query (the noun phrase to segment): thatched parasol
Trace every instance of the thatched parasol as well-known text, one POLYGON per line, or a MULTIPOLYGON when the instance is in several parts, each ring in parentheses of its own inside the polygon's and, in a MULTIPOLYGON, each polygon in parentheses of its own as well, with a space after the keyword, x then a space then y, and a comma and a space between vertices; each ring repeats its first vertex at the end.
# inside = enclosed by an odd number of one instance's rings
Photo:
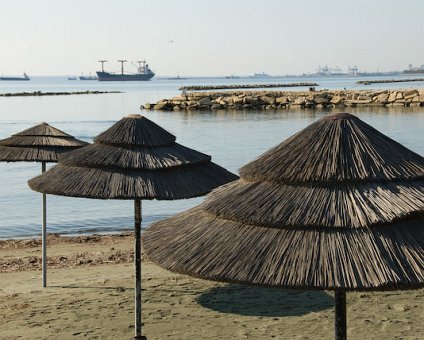
POLYGON ((68 154, 60 159, 59 164, 40 176, 29 181, 30 187, 34 190, 50 194, 78 197, 108 199, 134 199, 135 218, 135 338, 144 338, 141 333, 141 199, 171 200, 195 197, 205 195, 218 186, 239 178, 211 161, 211 157, 176 143, 176 137, 142 115, 129 115, 98 136, 92 144, 68 154))
MULTIPOLYGON (((57 162, 59 155, 89 144, 80 140, 76 139, 72 136, 43 122, 35 126, 15 134, 8 138, 0 140, 0 161, 13 162, 42 162, 42 172, 45 172, 47 162, 57 162)), ((46 259, 47 255, 46 249, 47 245, 46 234, 46 195, 43 193, 42 202, 42 286, 46 288, 47 282, 47 263, 46 259)))
POLYGON ((211 280, 277 287, 334 290, 336 313, 336 339, 346 339, 346 291, 363 290, 413 289, 424 287, 424 158, 382 134, 356 117, 349 114, 327 115, 240 169, 241 179, 215 190, 201 205, 166 220, 153 224, 143 235, 144 252, 152 261, 169 270, 211 280))

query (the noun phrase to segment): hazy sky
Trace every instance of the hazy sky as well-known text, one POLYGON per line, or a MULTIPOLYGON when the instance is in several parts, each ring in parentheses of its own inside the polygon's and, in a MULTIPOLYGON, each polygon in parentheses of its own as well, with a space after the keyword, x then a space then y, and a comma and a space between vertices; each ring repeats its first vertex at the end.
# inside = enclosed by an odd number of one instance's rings
MULTIPOLYGON (((346 69, 348 65, 357 65, 360 70, 371 71, 378 70, 382 71, 405 69, 410 63, 418 66, 424 63, 424 0, 418 0, 241 0, 17 0, 0 0, 0 74, 21 74, 24 70, 30 75, 66 75, 93 72, 99 69, 98 59, 107 59, 106 70, 119 70, 117 59, 137 60, 146 59, 157 75, 245 75, 263 71, 274 75, 293 74, 316 71, 319 64, 337 66, 346 69)), ((128 70, 135 70, 133 66, 127 65, 128 70)))

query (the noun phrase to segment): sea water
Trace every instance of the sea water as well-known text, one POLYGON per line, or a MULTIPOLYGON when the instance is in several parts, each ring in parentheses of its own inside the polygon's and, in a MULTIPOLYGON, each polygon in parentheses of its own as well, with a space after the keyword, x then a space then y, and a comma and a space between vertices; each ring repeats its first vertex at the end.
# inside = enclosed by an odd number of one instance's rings
MULTIPOLYGON (((93 138, 124 116, 133 113, 141 113, 175 135, 178 143, 210 155, 214 162, 236 173, 241 166, 254 159, 265 151, 318 119, 329 111, 319 110, 299 110, 228 112, 174 112, 140 111, 140 105, 179 94, 179 87, 185 85, 197 85, 263 83, 316 82, 321 85, 316 88, 338 89, 349 88, 397 88, 422 87, 423 83, 376 84, 371 87, 356 85, 357 78, 339 77, 321 78, 241 79, 196 79, 178 80, 156 79, 149 82, 120 82, 70 81, 63 77, 33 77, 29 82, 0 82, 0 93, 34 91, 53 92, 97 90, 124 92, 111 94, 27 97, 0 97, 0 139, 44 121, 80 139, 91 142, 93 138)), ((133 201, 82 199, 47 195, 47 232, 63 234, 112 233, 133 229, 133 201)), ((37 163, 0 163, 0 238, 37 237, 41 232, 41 194, 32 191, 27 184, 27 180, 41 173, 41 165, 37 163)), ((350 108, 345 110, 356 115, 382 132, 420 154, 424 156, 424 108, 398 108, 350 108)), ((202 198, 174 201, 143 201, 143 228, 154 222, 189 208, 201 202, 202 198)), ((303 90, 306 88, 292 88, 288 90, 303 90)))

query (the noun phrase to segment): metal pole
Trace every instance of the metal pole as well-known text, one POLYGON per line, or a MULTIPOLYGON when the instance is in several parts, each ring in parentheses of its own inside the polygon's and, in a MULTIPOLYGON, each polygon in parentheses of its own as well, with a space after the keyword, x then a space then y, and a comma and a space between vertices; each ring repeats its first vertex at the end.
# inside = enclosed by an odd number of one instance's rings
POLYGON ((346 293, 345 291, 335 290, 335 339, 338 340, 346 340, 347 338, 346 327, 346 293))
POLYGON ((127 62, 127 60, 119 60, 117 61, 121 63, 121 73, 123 76, 124 72, 124 62, 127 62))
MULTIPOLYGON (((47 287, 47 242, 46 221, 46 195, 44 192, 42 195, 42 284, 43 288, 47 287)), ((46 170, 46 163, 44 160, 42 163, 42 172, 43 174, 46 170)))
POLYGON ((147 340, 147 338, 142 335, 142 320, 141 297, 141 220, 142 222, 141 213, 141 200, 137 198, 134 201, 135 227, 135 253, 134 257, 135 269, 135 337, 133 338, 138 339, 147 340))
POLYGON ((106 60, 101 60, 97 61, 100 62, 102 66, 102 72, 104 72, 104 63, 108 61, 106 60))

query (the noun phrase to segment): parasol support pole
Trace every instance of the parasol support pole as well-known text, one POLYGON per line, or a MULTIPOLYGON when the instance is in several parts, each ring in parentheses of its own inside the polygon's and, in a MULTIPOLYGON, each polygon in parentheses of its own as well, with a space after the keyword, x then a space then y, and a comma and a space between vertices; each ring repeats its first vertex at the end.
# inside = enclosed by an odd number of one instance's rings
MULTIPOLYGON (((47 287, 47 241, 46 220, 46 193, 43 193, 42 196, 42 286, 43 288, 47 287)), ((42 160, 42 172, 43 174, 46 170, 46 162, 42 160)))
POLYGON ((335 290, 335 340, 347 340, 346 323, 346 292, 339 290, 335 290))
POLYGON ((141 297, 141 220, 142 222, 141 213, 141 200, 137 198, 134 201, 135 227, 135 253, 134 257, 135 269, 135 334, 134 338, 137 339, 147 340, 147 338, 142 335, 142 320, 141 297))

